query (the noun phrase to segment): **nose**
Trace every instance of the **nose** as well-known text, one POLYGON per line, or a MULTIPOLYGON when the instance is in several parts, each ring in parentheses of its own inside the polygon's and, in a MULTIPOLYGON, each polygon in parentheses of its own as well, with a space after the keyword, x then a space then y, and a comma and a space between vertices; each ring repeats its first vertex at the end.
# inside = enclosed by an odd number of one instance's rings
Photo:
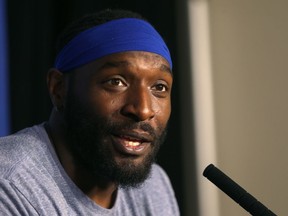
POLYGON ((125 105, 123 106, 121 111, 123 115, 138 122, 141 121, 149 120, 153 118, 155 114, 153 107, 153 96, 150 91, 150 90, 144 87, 136 87, 138 88, 131 89, 129 93, 127 93, 126 98, 125 105))

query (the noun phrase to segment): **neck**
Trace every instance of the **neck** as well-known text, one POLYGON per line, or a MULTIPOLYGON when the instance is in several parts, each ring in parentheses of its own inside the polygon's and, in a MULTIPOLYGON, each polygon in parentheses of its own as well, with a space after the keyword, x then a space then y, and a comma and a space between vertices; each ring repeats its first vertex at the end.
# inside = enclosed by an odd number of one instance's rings
POLYGON ((105 208, 111 208, 113 205, 116 197, 117 191, 117 186, 112 182, 108 179, 102 176, 95 177, 91 172, 84 167, 76 163, 75 164, 75 159, 68 147, 70 143, 67 143, 66 132, 66 125, 64 120, 61 114, 57 111, 53 110, 50 117, 49 121, 45 124, 45 128, 54 147, 60 162, 68 175, 77 186, 90 198, 97 204, 105 208))

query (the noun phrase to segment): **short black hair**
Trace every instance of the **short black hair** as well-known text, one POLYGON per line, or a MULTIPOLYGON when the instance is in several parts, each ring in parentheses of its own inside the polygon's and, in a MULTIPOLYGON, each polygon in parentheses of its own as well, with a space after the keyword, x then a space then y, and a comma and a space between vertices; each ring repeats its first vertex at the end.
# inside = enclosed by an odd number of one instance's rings
POLYGON ((136 18, 141 19, 147 21, 143 16, 135 12, 130 11, 121 9, 106 9, 92 14, 88 14, 82 17, 68 25, 62 32, 59 36, 57 41, 56 48, 56 53, 58 54, 68 42, 81 32, 85 30, 104 23, 114 20, 124 18, 136 18))

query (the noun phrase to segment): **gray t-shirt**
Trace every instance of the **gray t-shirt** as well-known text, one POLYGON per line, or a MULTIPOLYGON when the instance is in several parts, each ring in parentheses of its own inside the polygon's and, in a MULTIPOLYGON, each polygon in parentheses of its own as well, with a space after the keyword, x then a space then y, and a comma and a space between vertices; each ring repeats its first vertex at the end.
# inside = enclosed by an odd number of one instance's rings
POLYGON ((142 216, 175 216, 179 215, 179 211, 172 187, 166 174, 158 165, 154 164, 152 170, 151 177, 147 179, 140 188, 122 189, 118 189, 117 197, 114 206, 110 209, 103 208, 96 204, 77 187, 68 176, 61 165, 58 159, 46 132, 42 124, 29 128, 23 130, 15 134, 5 137, 0 138, 0 215, 19 215, 23 216, 28 215, 70 215, 101 215, 142 216))

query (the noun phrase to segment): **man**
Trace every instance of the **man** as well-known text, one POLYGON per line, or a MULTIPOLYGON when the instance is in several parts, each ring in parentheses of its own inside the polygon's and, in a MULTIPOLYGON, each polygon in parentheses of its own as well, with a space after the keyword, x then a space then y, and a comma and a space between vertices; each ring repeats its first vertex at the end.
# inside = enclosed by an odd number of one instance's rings
POLYGON ((0 215, 115 215, 134 216, 138 215, 173 216, 180 215, 171 185, 166 174, 154 161, 158 150, 165 137, 167 124, 170 114, 170 99, 172 84, 172 63, 168 49, 161 37, 151 25, 137 14, 128 11, 116 10, 107 10, 85 17, 69 26, 60 38, 58 52, 54 67, 48 72, 47 81, 49 91, 54 108, 48 121, 40 125, 25 129, 15 134, 0 139, 0 215))

